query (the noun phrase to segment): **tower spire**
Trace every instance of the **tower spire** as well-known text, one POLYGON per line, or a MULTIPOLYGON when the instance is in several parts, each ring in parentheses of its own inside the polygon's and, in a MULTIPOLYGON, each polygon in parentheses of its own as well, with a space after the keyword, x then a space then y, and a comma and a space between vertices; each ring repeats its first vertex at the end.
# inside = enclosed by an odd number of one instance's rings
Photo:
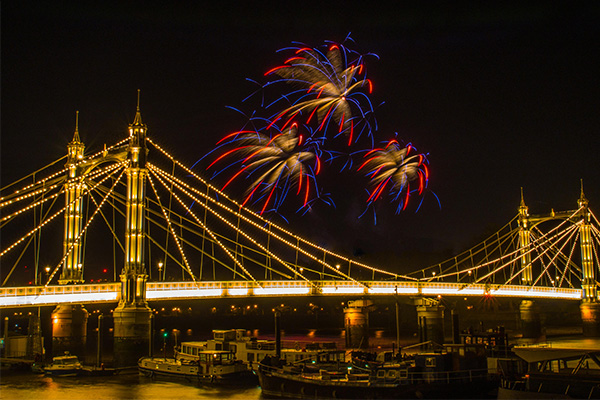
POLYGON ((136 114, 132 125, 136 126, 134 125, 140 126, 142 125, 142 121, 140 109, 140 89, 138 89, 137 104, 136 114))
POLYGON ((521 200, 520 205, 521 207, 525 207, 524 197, 523 188, 523 187, 520 188, 521 194, 521 200))
POLYGON ((525 203, 524 198, 524 191, 522 186, 521 189, 521 197, 519 209, 519 213, 521 217, 522 218, 526 219, 528 216, 528 208, 525 203))
POLYGON ((76 123, 74 135, 72 142, 73 144, 77 143, 81 143, 79 135, 78 126, 78 119, 79 111, 76 111, 76 123))
POLYGON ((585 196, 584 194, 583 183, 583 179, 581 179, 580 182, 581 188, 580 197, 578 201, 579 207, 587 207, 588 203, 588 201, 585 196))

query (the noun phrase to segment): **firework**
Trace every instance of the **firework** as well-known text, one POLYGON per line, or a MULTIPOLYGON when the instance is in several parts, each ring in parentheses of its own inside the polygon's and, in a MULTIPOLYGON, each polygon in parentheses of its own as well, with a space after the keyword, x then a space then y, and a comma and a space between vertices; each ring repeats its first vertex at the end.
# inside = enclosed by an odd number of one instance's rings
POLYGON ((238 165, 239 169, 225 184, 223 190, 234 181, 243 176, 251 181, 242 205, 246 205, 250 200, 254 203, 262 203, 261 215, 271 203, 273 210, 278 209, 291 191, 303 198, 303 208, 310 204, 311 195, 317 194, 316 178, 321 166, 319 143, 309 136, 308 140, 298 133, 298 125, 294 123, 283 131, 270 136, 258 131, 238 131, 227 136, 220 141, 221 146, 232 147, 214 160, 207 169, 223 160, 234 158, 233 162, 225 166, 221 171, 238 165))
POLYGON ((291 105, 273 116, 271 125, 282 122, 284 126, 298 116, 306 116, 306 124, 317 123, 317 131, 327 131, 331 122, 335 123, 336 136, 343 134, 347 135, 348 145, 357 140, 365 130, 370 137, 372 131, 369 119, 374 110, 368 96, 372 91, 372 82, 365 78, 365 69, 362 56, 339 44, 330 44, 325 52, 318 48, 296 47, 283 50, 294 50, 294 55, 286 60, 282 65, 274 68, 265 73, 266 76, 277 75, 281 77, 268 85, 282 81, 298 88, 288 93, 266 107, 272 107, 278 104, 280 100, 287 100, 291 105))
POLYGON ((366 202, 370 205, 380 198, 383 193, 387 191, 393 202, 399 202, 396 212, 406 209, 412 192, 422 194, 428 183, 428 175, 427 160, 425 154, 418 154, 410 144, 405 147, 400 146, 396 140, 391 140, 382 148, 375 148, 364 155, 365 161, 359 166, 358 171, 365 170, 367 176, 370 180, 370 184, 373 188, 366 202), (416 188, 411 190, 410 183, 416 181, 416 188))

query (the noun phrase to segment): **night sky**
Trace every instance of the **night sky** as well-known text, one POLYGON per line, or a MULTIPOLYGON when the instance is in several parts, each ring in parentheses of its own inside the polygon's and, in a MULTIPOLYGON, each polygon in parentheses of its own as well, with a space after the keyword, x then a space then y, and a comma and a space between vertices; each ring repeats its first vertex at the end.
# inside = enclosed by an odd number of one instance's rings
POLYGON ((255 89, 245 78, 261 80, 263 73, 285 60, 276 51, 296 41, 317 47, 327 40, 342 42, 350 32, 354 43, 346 43, 353 50, 376 53, 381 59, 367 59, 368 76, 374 83, 373 103, 377 106, 378 140, 390 140, 396 131, 401 140, 413 143, 420 152, 429 153, 431 178, 429 187, 440 199, 441 209, 433 195, 427 194, 418 213, 413 208, 395 216, 394 205, 380 208, 376 226, 371 214, 357 218, 364 208, 363 182, 332 170, 324 183, 336 202, 337 208, 316 207, 308 216, 289 214, 290 228, 330 248, 380 261, 408 263, 405 269, 419 269, 470 247, 508 222, 517 212, 522 186, 531 214, 576 208, 581 178, 592 210, 600 209, 599 139, 600 111, 600 2, 571 5, 471 6, 415 7, 370 8, 339 1, 328 7, 312 8, 302 2, 275 9, 232 2, 221 6, 179 2, 150 3, 62 2, 2 2, 2 49, 1 182, 3 186, 63 156, 74 132, 75 110, 80 110, 79 133, 89 152, 124 138, 135 113, 137 89, 141 89, 141 111, 151 137, 190 166, 200 158, 224 135, 241 128, 244 120, 225 106, 242 107, 241 101, 255 89))

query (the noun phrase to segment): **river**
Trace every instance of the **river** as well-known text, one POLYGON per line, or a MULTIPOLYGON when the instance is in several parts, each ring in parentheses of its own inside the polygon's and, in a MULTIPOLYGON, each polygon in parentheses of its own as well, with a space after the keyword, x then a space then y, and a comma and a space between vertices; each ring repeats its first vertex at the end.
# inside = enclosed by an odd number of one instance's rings
POLYGON ((194 399, 261 399, 261 391, 258 386, 250 388, 229 389, 195 386, 191 384, 154 380, 140 376, 136 371, 132 373, 124 373, 111 377, 61 378, 21 373, 3 374, 0 385, 0 398, 8 400, 22 400, 26 399, 39 400, 76 400, 141 399, 145 400, 194 399))

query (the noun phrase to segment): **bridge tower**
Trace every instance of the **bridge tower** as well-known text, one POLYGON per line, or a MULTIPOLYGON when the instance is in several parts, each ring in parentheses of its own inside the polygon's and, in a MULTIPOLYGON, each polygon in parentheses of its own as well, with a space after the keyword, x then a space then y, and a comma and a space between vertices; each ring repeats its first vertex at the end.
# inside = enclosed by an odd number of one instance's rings
POLYGON ((145 269, 144 256, 145 201, 146 179, 147 174, 146 159, 148 150, 146 144, 147 127, 142 122, 139 104, 139 89, 138 96, 137 110, 133 123, 129 125, 129 144, 127 157, 129 164, 126 170, 127 180, 126 220, 125 239, 125 256, 124 267, 120 276, 121 282, 121 290, 119 303, 113 313, 114 323, 114 343, 115 365, 120 366, 136 365, 138 358, 147 354, 151 331, 150 317, 151 312, 146 300, 146 284, 148 276, 145 269))
POLYGON ((85 183, 81 172, 81 166, 78 166, 84 155, 85 146, 81 141, 79 137, 78 126, 78 110, 76 113, 76 126, 73 139, 67 146, 68 151, 66 167, 68 168, 67 175, 67 181, 64 188, 65 194, 65 202, 63 252, 66 256, 58 283, 60 284, 77 283, 83 283, 82 272, 82 249, 80 237, 82 226, 83 199, 82 194, 85 189, 85 183))
MULTIPOLYGON (((519 246, 521 257, 521 281, 523 285, 532 285, 533 281, 533 276, 531 260, 530 231, 530 218, 528 208, 524 201, 523 190, 521 187, 521 200, 519 208, 519 215, 518 219, 519 227, 519 246)), ((538 305, 533 300, 523 300, 519 306, 522 333, 524 338, 537 338, 541 336, 542 331, 541 327, 540 312, 538 305)))
POLYGON ((581 222, 579 230, 582 268, 582 301, 580 305, 580 309, 582 318, 583 332, 584 336, 600 337, 600 305, 597 288, 593 256, 591 229, 591 214, 588 207, 588 201, 585 197, 582 182, 581 189, 581 194, 578 203, 580 210, 580 214, 581 222))
MULTIPOLYGON (((65 198, 64 229, 63 250, 65 257, 58 283, 62 285, 72 283, 83 283, 81 234, 82 230, 83 192, 86 188, 82 172, 81 161, 84 155, 85 146, 80 139, 78 129, 78 112, 77 110, 75 130, 73 140, 67 145, 67 181, 64 186, 65 198)), ((52 322, 52 350, 54 355, 59 355, 67 351, 77 354, 84 354, 86 339, 88 313, 82 304, 64 304, 56 307, 51 316, 52 322)))
POLYGON ((521 280, 523 285, 531 285, 533 282, 530 247, 530 231, 528 207, 525 205, 523 193, 523 189, 521 187, 521 200, 519 208, 519 216, 518 220, 519 226, 519 243, 521 258, 521 265, 522 269, 521 280))

